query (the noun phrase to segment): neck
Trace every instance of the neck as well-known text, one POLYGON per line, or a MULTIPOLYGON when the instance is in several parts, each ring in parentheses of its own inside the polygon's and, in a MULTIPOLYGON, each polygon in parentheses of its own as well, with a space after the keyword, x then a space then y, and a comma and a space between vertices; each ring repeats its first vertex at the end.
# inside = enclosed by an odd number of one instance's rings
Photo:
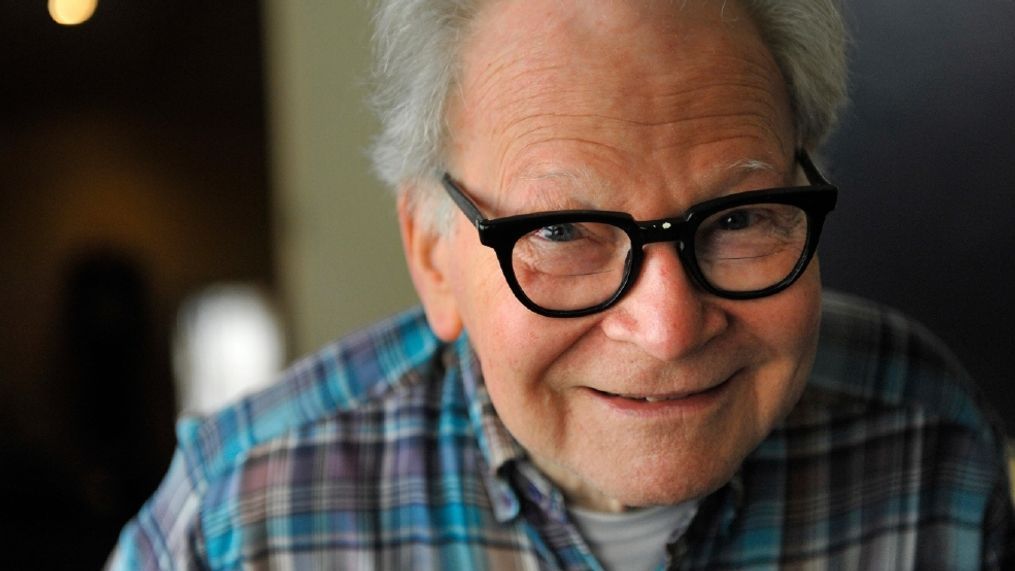
POLYGON ((548 478, 559 487, 570 505, 588 510, 611 513, 619 513, 624 511, 628 508, 620 501, 607 495, 565 468, 554 462, 533 455, 531 459, 534 465, 548 478))

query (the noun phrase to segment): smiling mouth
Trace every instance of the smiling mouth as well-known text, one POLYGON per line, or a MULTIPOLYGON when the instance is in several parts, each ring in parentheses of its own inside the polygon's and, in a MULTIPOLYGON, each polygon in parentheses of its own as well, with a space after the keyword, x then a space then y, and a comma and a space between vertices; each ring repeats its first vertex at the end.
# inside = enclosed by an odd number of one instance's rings
POLYGON ((682 399, 697 393, 686 393, 678 395, 656 396, 645 396, 635 395, 615 394, 601 391, 600 392, 606 396, 650 403, 670 401, 682 399))
POLYGON ((699 391, 685 392, 663 395, 651 395, 623 394, 613 393, 596 389, 591 389, 596 393, 609 398, 617 398, 639 402, 652 403, 674 401, 680 400, 699 395, 705 394, 715 389, 717 387, 712 387, 699 391))
POLYGON ((732 376, 722 382, 704 389, 652 395, 627 393, 614 393, 607 391, 596 389, 591 389, 594 393, 606 398, 613 400, 614 399, 636 403, 644 403, 649 404, 693 400, 697 397, 706 397, 717 393, 723 390, 729 383, 732 378, 732 376))

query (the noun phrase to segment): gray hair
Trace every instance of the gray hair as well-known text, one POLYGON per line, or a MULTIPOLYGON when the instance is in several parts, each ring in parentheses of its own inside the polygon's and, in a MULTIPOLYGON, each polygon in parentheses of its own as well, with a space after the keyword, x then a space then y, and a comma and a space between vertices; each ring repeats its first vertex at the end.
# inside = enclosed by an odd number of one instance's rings
MULTIPOLYGON (((380 179, 395 192, 411 187, 410 208, 417 210, 420 222, 435 229, 449 218, 450 203, 437 186, 437 174, 443 166, 446 137, 445 103, 458 78, 461 46, 477 10, 491 0, 375 0, 375 57, 373 106, 382 126, 371 150, 374 167, 380 179)), ((800 145, 809 149, 818 146, 835 126, 837 115, 846 98, 846 33, 837 0, 740 0, 760 30, 787 83, 800 145)))

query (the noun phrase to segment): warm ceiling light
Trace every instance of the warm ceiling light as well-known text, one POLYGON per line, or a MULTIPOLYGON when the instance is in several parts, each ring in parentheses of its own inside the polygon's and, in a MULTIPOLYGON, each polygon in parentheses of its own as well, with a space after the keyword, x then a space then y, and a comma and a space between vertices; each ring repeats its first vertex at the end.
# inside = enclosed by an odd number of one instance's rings
POLYGON ((83 23, 92 17, 97 7, 98 0, 48 0, 48 6, 49 12, 53 20, 62 25, 72 26, 83 23))

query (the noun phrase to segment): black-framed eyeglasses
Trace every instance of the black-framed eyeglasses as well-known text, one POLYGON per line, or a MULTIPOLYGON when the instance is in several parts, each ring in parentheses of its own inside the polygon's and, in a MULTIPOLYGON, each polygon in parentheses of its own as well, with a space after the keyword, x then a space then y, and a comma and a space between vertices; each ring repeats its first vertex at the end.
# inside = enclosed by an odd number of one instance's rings
POLYGON ((447 172, 441 177, 445 189, 477 229, 481 243, 494 249, 506 280, 519 301, 535 313, 551 317, 577 317, 603 311, 621 299, 637 280, 644 257, 643 246, 658 242, 673 242, 685 270, 699 289, 726 299, 752 299, 773 295, 791 286, 806 269, 816 250, 825 217, 835 206, 838 189, 826 181, 804 150, 797 153, 797 160, 807 177, 809 185, 742 192, 698 203, 678 217, 639 221, 627 213, 590 210, 571 210, 531 213, 488 220, 447 172))

